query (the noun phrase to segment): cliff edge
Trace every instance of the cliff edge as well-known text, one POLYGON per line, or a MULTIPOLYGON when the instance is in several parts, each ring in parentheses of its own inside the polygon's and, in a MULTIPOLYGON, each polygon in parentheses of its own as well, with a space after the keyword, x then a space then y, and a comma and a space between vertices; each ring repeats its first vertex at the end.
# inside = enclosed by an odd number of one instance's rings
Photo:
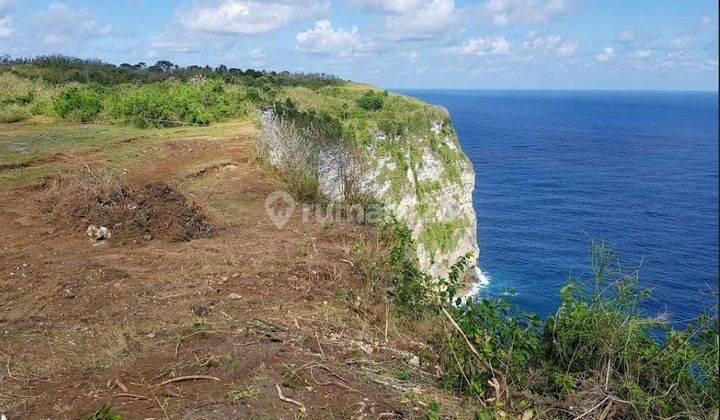
MULTIPOLYGON (((447 110, 441 107, 429 105, 414 98, 387 92, 365 85, 349 84, 344 86, 319 89, 292 88, 281 93, 273 106, 264 108, 260 115, 262 130, 261 138, 271 164, 303 178, 315 180, 318 195, 331 203, 380 203, 385 211, 406 224, 412 233, 421 270, 436 278, 446 276, 449 268, 462 256, 471 253, 477 258, 476 217, 472 202, 475 177, 471 162, 462 151, 447 110)), ((467 273, 471 280, 479 280, 479 271, 473 266, 467 273)))

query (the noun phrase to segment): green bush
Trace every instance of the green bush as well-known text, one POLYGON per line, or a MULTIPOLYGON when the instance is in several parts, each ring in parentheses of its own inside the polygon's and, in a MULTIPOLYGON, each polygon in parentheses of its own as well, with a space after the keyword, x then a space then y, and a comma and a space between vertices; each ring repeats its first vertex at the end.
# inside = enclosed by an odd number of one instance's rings
POLYGON ((376 93, 372 91, 366 91, 357 101, 357 105, 361 108, 365 110, 374 111, 382 109, 384 102, 383 97, 376 93))
POLYGON ((99 115, 103 108, 102 99, 99 93, 88 88, 69 87, 61 91, 55 98, 53 102, 55 112, 63 118, 75 121, 84 122, 89 122, 95 119, 99 115))
POLYGON ((168 82, 145 85, 138 87, 120 86, 117 91, 117 99, 111 107, 111 114, 127 123, 140 127, 164 127, 188 124, 199 125, 205 125, 234 116, 241 115, 247 112, 248 106, 244 93, 238 90, 228 90, 226 84, 220 81, 210 80, 199 83, 186 83, 168 82))
POLYGON ((30 117, 31 113, 25 108, 17 105, 11 105, 4 108, 0 109, 0 123, 13 123, 22 121, 30 117))
POLYGON ((381 242, 389 243, 383 259, 369 270, 366 262, 361 261, 359 266, 385 289, 401 312, 433 321, 444 332, 441 337, 430 336, 424 338, 439 349, 444 369, 443 384, 448 389, 459 391, 493 403, 480 412, 480 418, 491 418, 500 411, 516 413, 519 418, 530 407, 542 412, 556 406, 575 417, 594 407, 598 414, 611 409, 616 417, 642 419, 653 417, 712 418, 718 411, 718 310, 717 303, 684 328, 678 329, 656 318, 647 317, 640 308, 650 292, 638 287, 638 273, 623 266, 614 251, 605 244, 591 243, 592 276, 588 279, 573 277, 561 291, 562 302, 556 313, 543 322, 535 314, 523 312, 503 299, 459 298, 461 274, 467 265, 467 257, 462 258, 451 269, 448 278, 432 281, 417 270, 417 260, 411 252, 410 231, 397 221, 392 220, 380 227, 381 242), (458 328, 453 327, 444 314, 450 317, 458 328))

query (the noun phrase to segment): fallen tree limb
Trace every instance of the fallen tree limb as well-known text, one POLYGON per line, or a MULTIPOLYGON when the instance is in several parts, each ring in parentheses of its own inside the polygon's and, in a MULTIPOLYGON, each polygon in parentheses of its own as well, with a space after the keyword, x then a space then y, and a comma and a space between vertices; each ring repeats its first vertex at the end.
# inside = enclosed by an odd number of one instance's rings
POLYGON ((282 394, 282 390, 280 386, 280 385, 277 384, 275 385, 278 397, 281 401, 293 404, 299 407, 303 411, 307 410, 306 409, 303 403, 300 402, 290 398, 286 397, 282 394))
POLYGON ((484 359, 482 357, 473 345, 451 315, 443 305, 439 305, 441 310, 450 323, 462 337, 470 350, 479 360, 482 364, 494 374, 494 370, 492 366, 484 359))
POLYGON ((118 393, 113 395, 116 397, 125 397, 137 399, 146 400, 153 400, 149 397, 145 396, 136 394, 126 393, 118 393))
POLYGON ((169 379, 157 385, 157 387, 167 385, 171 383, 192 380, 209 380, 220 381, 221 379, 216 377, 204 375, 191 375, 187 376, 183 376, 175 378, 169 379))

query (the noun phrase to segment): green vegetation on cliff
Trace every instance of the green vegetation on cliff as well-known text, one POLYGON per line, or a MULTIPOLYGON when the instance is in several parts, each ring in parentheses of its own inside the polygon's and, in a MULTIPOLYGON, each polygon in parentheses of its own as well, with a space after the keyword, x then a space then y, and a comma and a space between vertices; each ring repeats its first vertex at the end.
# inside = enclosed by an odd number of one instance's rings
POLYGON ((441 379, 447 390, 475 397, 479 403, 475 418, 488 419, 501 417, 578 418, 576 413, 583 412, 589 418, 714 418, 718 411, 718 306, 709 307, 683 328, 676 328, 661 318, 648 316, 642 310, 642 302, 650 297, 650 291, 638 287, 638 272, 623 265, 614 251, 604 243, 590 243, 591 273, 589 278, 572 277, 561 290, 562 301, 556 313, 543 321, 534 314, 524 312, 502 299, 459 298, 460 274, 469 260, 462 258, 456 263, 447 279, 436 282, 417 270, 412 254, 414 247, 410 233, 402 223, 392 220, 379 227, 377 241, 384 253, 367 252, 375 246, 364 242, 357 248, 358 262, 368 277, 384 290, 398 309, 400 321, 419 338, 439 350, 444 373, 441 379))
POLYGON ((458 159, 465 159, 460 150, 446 146, 430 128, 428 121, 443 122, 440 135, 454 137, 447 111, 406 96, 390 93, 371 86, 348 82, 323 74, 298 74, 237 69, 220 66, 215 68, 194 66, 180 67, 164 60, 148 67, 143 63, 116 66, 104 62, 59 56, 51 56, 32 59, 0 60, 0 122, 10 123, 24 120, 35 115, 44 115, 73 122, 102 122, 132 125, 140 128, 191 125, 204 125, 239 117, 254 117, 258 108, 271 107, 281 116, 293 122, 301 132, 321 144, 340 141, 351 147, 369 147, 380 155, 390 155, 396 168, 383 174, 399 196, 405 182, 408 168, 415 170, 419 165, 417 152, 426 147, 441 157, 447 179, 459 183, 458 159))

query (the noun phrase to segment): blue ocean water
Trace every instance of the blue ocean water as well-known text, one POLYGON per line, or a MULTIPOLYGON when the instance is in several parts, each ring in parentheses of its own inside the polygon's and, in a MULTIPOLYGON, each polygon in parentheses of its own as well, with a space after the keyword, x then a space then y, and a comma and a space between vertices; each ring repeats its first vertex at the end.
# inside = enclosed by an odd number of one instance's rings
POLYGON ((626 263, 641 264, 640 283, 655 290, 645 309, 654 314, 665 313, 672 321, 682 323, 716 298, 702 292, 717 288, 718 254, 718 93, 678 92, 592 91, 496 91, 408 90, 402 92, 449 108, 461 145, 473 163, 476 173, 474 200, 478 219, 479 265, 491 281, 481 293, 500 294, 509 287, 518 293, 512 299, 524 308, 545 316, 557 309, 560 288, 571 273, 584 273, 588 267, 588 245, 590 238, 611 243, 626 263))

